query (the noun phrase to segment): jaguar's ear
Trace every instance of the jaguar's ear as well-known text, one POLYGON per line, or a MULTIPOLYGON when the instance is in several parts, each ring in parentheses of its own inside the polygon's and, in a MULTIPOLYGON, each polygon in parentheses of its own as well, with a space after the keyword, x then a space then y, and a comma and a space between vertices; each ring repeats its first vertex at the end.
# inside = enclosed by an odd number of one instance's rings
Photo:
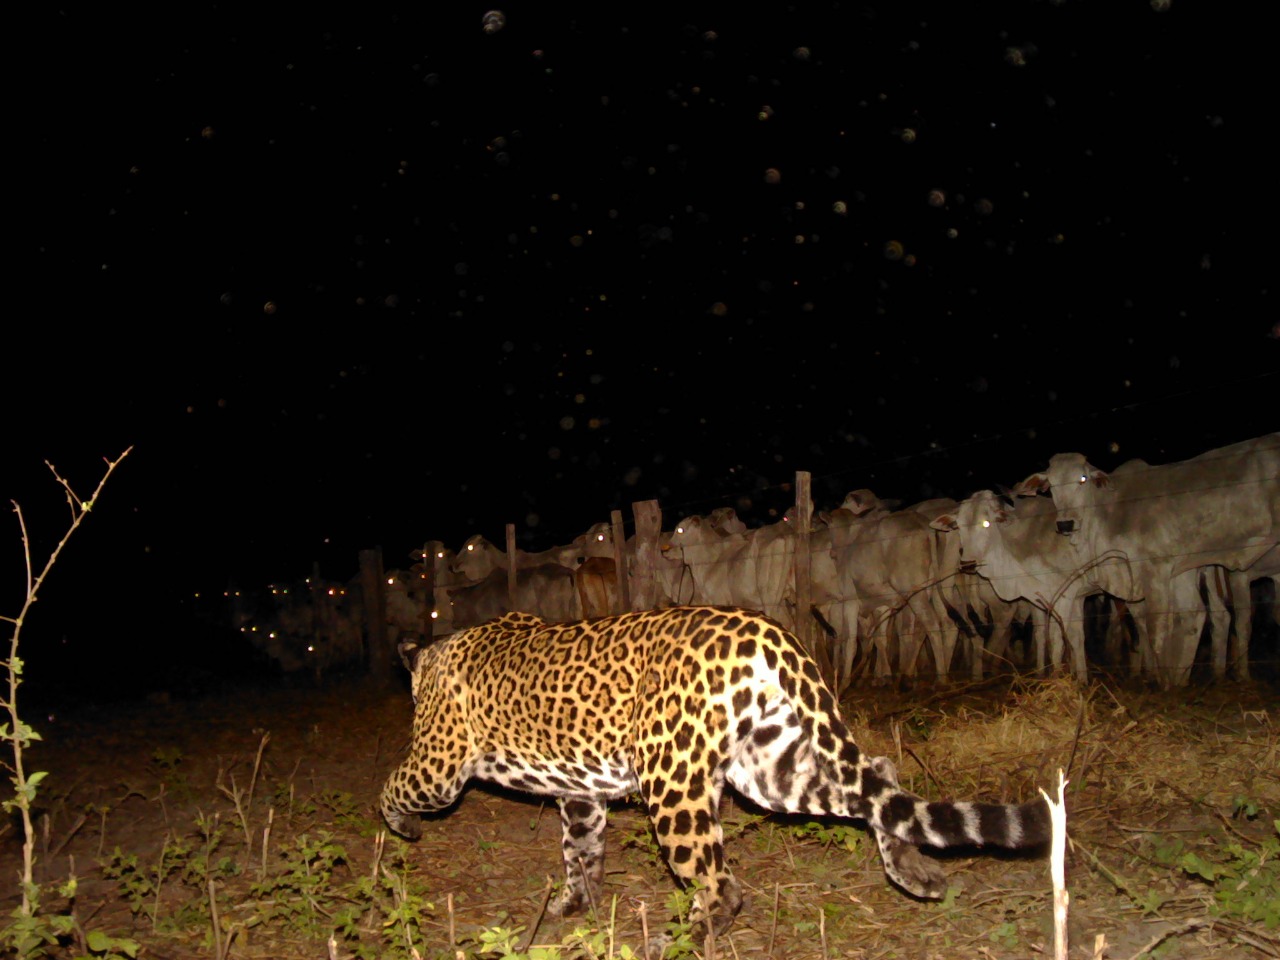
POLYGON ((399 642, 397 646, 398 652, 403 663, 408 671, 413 674, 417 658, 422 652, 424 648, 417 640, 412 640, 406 639, 399 642))

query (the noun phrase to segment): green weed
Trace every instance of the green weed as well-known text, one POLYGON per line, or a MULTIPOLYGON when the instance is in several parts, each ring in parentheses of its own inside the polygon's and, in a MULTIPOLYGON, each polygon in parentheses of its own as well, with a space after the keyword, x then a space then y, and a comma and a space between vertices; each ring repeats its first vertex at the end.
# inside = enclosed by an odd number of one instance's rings
POLYGON ((847 823, 829 823, 818 821, 809 821, 802 824, 797 824, 790 827, 790 832, 796 837, 803 840, 815 840, 827 847, 835 846, 855 854, 865 834, 863 831, 847 823))

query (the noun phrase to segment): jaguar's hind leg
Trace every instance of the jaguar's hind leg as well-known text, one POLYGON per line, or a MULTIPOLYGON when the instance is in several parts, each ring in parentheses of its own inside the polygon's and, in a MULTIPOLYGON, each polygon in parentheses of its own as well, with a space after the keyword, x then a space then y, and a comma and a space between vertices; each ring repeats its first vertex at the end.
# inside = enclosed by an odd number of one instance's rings
MULTIPOLYGON (((847 817, 853 815, 847 804, 847 793, 833 782, 826 766, 820 762, 797 717, 787 704, 780 703, 764 713, 728 771, 728 781, 743 794, 766 808, 780 812, 847 817)), ((946 877, 939 864, 925 856, 911 843, 872 827, 887 877, 902 889, 922 898, 935 899, 945 895, 946 877)), ((897 787, 896 767, 886 757, 869 759, 870 768, 882 779, 897 787)))
MULTIPOLYGON (((945 895, 947 887, 946 876, 938 862, 923 855, 915 845, 873 827, 886 876, 895 884, 913 895, 927 899, 940 899, 945 895)), ((895 765, 887 757, 876 757, 868 759, 872 769, 895 787, 899 785, 895 765)))
POLYGON ((558 801, 562 826, 562 850, 565 873, 565 885, 559 896, 547 909, 555 915, 568 915, 599 905, 603 887, 605 843, 606 802, 593 800, 562 798, 558 801))
POLYGON ((640 764, 639 782, 657 840, 671 869, 685 886, 696 881, 700 887, 691 920, 706 923, 711 932, 720 933, 729 926, 741 908, 743 899, 740 884, 725 861, 722 827, 717 812, 723 783, 717 773, 689 770, 686 761, 675 762, 672 747, 655 745, 651 759, 640 764))
POLYGON ((850 815, 846 802, 846 795, 824 767, 794 710, 784 701, 779 701, 766 709, 747 735, 737 755, 729 765, 726 774, 729 783, 740 792, 765 808, 779 812, 846 817, 850 815))
POLYGON ((947 889, 946 877, 938 862, 927 857, 915 846, 906 841, 871 827, 876 838, 886 876, 895 884, 909 893, 925 899, 942 899, 947 889))

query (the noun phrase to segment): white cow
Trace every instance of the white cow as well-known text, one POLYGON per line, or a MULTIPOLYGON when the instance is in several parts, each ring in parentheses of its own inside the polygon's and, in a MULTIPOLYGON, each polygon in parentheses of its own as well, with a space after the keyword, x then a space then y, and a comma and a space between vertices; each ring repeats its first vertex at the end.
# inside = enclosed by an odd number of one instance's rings
POLYGON ((750 602, 744 605, 761 610, 790 630, 795 631, 797 619, 807 613, 795 610, 795 569, 796 529, 795 508, 791 507, 777 522, 748 531, 745 558, 747 568, 754 577, 754 584, 744 583, 743 587, 750 602))
POLYGON ((506 554, 490 542, 482 535, 476 534, 467 539, 455 556, 450 568, 452 572, 463 579, 464 584, 473 584, 483 581, 496 570, 506 571, 507 567, 506 554))
MULTIPOLYGON (((1249 679, 1249 658, 1252 635, 1253 603, 1251 584, 1265 578, 1275 581, 1280 579, 1280 546, 1275 546, 1244 570, 1214 568, 1226 582, 1225 591, 1219 581, 1211 580, 1223 602, 1230 610, 1231 631, 1233 643, 1227 650, 1222 649, 1228 645, 1219 643, 1219 634, 1215 631, 1213 642, 1213 664, 1215 680, 1226 677, 1228 659, 1238 679, 1249 679)), ((1280 597, 1273 590, 1272 622, 1280 624, 1280 597)), ((1210 593, 1210 606, 1214 601, 1214 595, 1210 593)))
MULTIPOLYGON (((833 527, 847 525, 865 518, 889 514, 886 504, 868 491, 854 491, 847 496, 842 506, 832 511, 818 511, 813 514, 809 536, 810 564, 809 570, 810 604, 808 615, 814 618, 827 638, 826 648, 818 662, 830 667, 829 683, 839 695, 851 684, 859 647, 859 598, 848 591, 848 584, 840 575, 833 552, 833 527)), ((794 606, 794 548, 787 568, 786 601, 794 606)), ((796 540, 794 508, 786 514, 790 543, 796 540)), ((806 611, 796 610, 797 628, 806 615, 806 611)))
POLYGON ((725 535, 744 534, 748 532, 747 526, 738 516, 734 507, 721 507, 712 510, 707 519, 712 528, 725 535))
POLYGON ((410 571, 390 570, 384 573, 383 593, 389 642, 393 645, 402 637, 423 635, 424 629, 425 597, 420 589, 415 589, 418 585, 419 575, 410 571))
POLYGON ((576 559, 580 554, 580 547, 573 545, 539 553, 517 552, 516 584, 514 598, 509 598, 507 555, 480 535, 474 535, 465 542, 452 565, 453 570, 467 579, 466 585, 450 591, 455 629, 476 624, 510 610, 534 613, 549 621, 577 620, 583 618, 583 608, 575 580, 576 559))
MULTIPOLYGON (((464 576, 468 582, 477 582, 486 579, 493 570, 507 570, 507 554, 489 541, 482 535, 477 534, 467 538, 452 565, 453 571, 464 576)), ((562 566, 572 571, 578 564, 582 556, 582 546, 577 541, 570 545, 532 553, 516 549, 516 569, 530 569, 551 564, 562 566)))
POLYGON ((931 567, 938 600, 966 639, 971 679, 982 680, 987 659, 1001 659, 1008 648, 1013 624, 1024 622, 1034 614, 1026 601, 1004 601, 987 580, 963 563, 960 539, 946 534, 935 522, 940 517, 953 514, 959 505, 948 497, 925 501, 910 508, 925 519, 933 532, 931 567))
POLYGON ((453 570, 457 557, 455 552, 436 539, 425 543, 422 551, 414 557, 419 561, 411 567, 411 574, 416 578, 415 583, 420 583, 429 564, 431 569, 433 582, 432 615, 434 622, 432 629, 433 636, 440 636, 452 633, 456 629, 452 616, 451 591, 468 583, 465 575, 453 570))
POLYGON ((1035 638, 1037 670, 1045 667, 1045 643, 1053 666, 1061 664, 1064 640, 1071 657, 1071 669, 1076 678, 1087 679, 1087 665, 1085 660, 1083 598, 1101 591, 1128 600, 1141 599, 1127 563, 1113 556, 1098 558, 1099 562, 1083 562, 1056 532, 1056 516, 1052 504, 1046 498, 1030 498, 1014 502, 984 489, 957 505, 955 510, 938 513, 930 524, 937 530, 958 533, 963 563, 973 566, 1003 601, 1012 602, 1023 599, 1036 606, 1035 638))
MULTIPOLYGON (((812 613, 832 639, 830 658, 834 674, 833 684, 842 693, 851 681, 859 648, 859 625, 860 601, 838 569, 833 548, 833 529, 889 515, 901 502, 882 499, 869 489, 857 489, 847 493, 840 506, 833 510, 815 512, 810 537, 810 584, 812 613)), ((888 663, 886 650, 877 665, 887 671, 888 663)), ((869 647, 863 654, 868 657, 872 654, 869 647)))
POLYGON ((492 570, 483 580, 450 589, 452 627, 456 630, 475 625, 512 610, 533 613, 549 621, 566 621, 582 619, 583 613, 572 569, 558 564, 544 564, 538 567, 517 569, 514 599, 510 597, 508 575, 505 568, 492 570))
POLYGON ((1182 575, 1211 564, 1232 571, 1233 594, 1244 596, 1248 580, 1240 575, 1276 545, 1280 507, 1280 433, 1209 451, 1189 460, 1158 466, 1131 460, 1109 475, 1093 466, 1079 453, 1054 455, 1047 472, 1024 480, 1023 489, 1048 489, 1057 510, 1057 529, 1069 540, 1081 562, 1114 552, 1128 558, 1141 585, 1149 645, 1165 686, 1186 684, 1200 636, 1190 626, 1194 578, 1182 575))
POLYGON ((755 606, 755 572, 748 551, 750 540, 745 534, 727 535, 714 530, 706 519, 694 514, 681 520, 672 531, 661 535, 657 575, 663 592, 672 605, 699 604, 755 606))
POLYGON ((875 514, 831 527, 831 550, 842 585, 841 595, 858 597, 861 630, 878 653, 875 678, 882 683, 891 673, 888 661, 890 619, 897 619, 900 673, 907 677, 915 676, 918 656, 927 638, 933 655, 938 679, 946 679, 960 632, 947 609, 938 583, 951 572, 940 568, 938 539, 930 526, 933 512, 942 510, 943 502, 931 503, 887 514, 875 514))

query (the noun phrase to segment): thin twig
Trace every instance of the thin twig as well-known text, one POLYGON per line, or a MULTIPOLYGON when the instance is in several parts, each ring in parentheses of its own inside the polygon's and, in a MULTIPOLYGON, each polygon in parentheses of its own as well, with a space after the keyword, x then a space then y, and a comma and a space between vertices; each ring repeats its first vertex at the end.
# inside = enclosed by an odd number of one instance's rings
POLYGON ((548 876, 547 881, 539 911, 533 923, 522 952, 527 952, 532 944, 548 906, 554 884, 554 879, 548 876))
POLYGON ((224 956, 219 918, 216 901, 215 883, 213 878, 209 877, 207 882, 210 908, 212 930, 213 934, 214 953, 216 960, 223 960, 224 956))
POLYGON ((452 892, 446 894, 446 902, 448 919, 449 935, 449 949, 451 953, 456 953, 457 949, 454 903, 452 892))
POLYGON ((70 840, 74 837, 87 820, 87 814, 82 813, 67 833, 56 845, 49 854, 50 857, 56 857, 70 840))
POLYGON ((260 768, 263 752, 270 739, 270 731, 265 731, 260 741, 255 760, 247 795, 247 801, 246 806, 251 809, 256 783, 260 768))
POLYGON ((932 782, 936 790, 942 793, 947 792, 934 774, 930 766, 908 746, 901 748, 920 765, 928 780, 932 782))
POLYGON ((584 862, 582 858, 578 857, 576 861, 584 883, 593 916, 599 921, 599 915, 595 898, 594 891, 584 862))
POLYGON ((267 870, 268 855, 270 835, 273 823, 274 815, 274 807, 269 807, 268 813, 267 823, 263 831, 263 838, 261 856, 260 882, 265 882, 265 878, 267 870))
POLYGON ((643 900, 639 900, 636 906, 636 910, 641 924, 643 956, 646 958, 650 958, 650 944, 647 917, 647 902, 643 900))
POLYGON ((1162 932, 1150 940, 1147 944, 1132 955, 1128 960, 1136 960, 1140 957, 1148 954, 1163 941, 1172 936, 1178 936, 1208 926, 1212 926, 1212 921, 1207 918, 1195 918, 1185 921, 1179 925, 1162 932))
POLYGON ((765 954, 766 957, 772 958, 776 935, 778 919, 780 891, 779 884, 775 881, 775 893, 773 903, 773 914, 768 943, 765 954))

